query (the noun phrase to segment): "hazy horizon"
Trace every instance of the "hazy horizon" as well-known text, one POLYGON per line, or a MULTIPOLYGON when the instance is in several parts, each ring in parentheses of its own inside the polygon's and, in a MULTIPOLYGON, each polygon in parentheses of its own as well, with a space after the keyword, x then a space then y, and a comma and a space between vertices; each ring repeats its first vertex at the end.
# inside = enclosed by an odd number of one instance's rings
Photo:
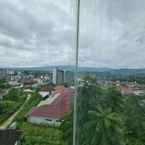
MULTIPOLYGON (((36 68, 40 69, 44 70, 42 69, 57 68, 63 68, 64 67, 69 68, 73 68, 74 67, 75 69, 75 65, 47 65, 43 66, 44 65, 40 66, 0 66, 0 69, 38 69, 36 68)), ((114 68, 116 67, 98 67, 84 66, 79 66, 79 68, 80 68, 84 69, 82 68, 89 69, 97 69, 104 70, 102 69, 107 70, 107 69, 110 70, 108 69, 112 70, 110 69, 115 70, 120 70, 125 69, 134 70, 138 69, 136 70, 145 69, 145 67, 140 68, 138 67, 135 68, 129 67, 128 68, 126 67, 114 68)))

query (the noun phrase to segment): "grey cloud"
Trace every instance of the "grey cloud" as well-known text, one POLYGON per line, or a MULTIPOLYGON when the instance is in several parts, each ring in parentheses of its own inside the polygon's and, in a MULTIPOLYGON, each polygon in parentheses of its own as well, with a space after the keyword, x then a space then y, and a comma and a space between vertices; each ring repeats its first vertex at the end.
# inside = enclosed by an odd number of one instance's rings
POLYGON ((5 39, 5 40, 0 41, 0 48, 1 52, 0 53, 1 57, 0 63, 8 64, 23 65, 42 65, 48 63, 56 64, 60 62, 60 63, 64 63, 69 56, 68 51, 64 47, 68 46, 68 49, 71 49, 71 34, 72 30, 70 30, 72 27, 72 18, 68 16, 65 10, 58 6, 52 2, 45 1, 41 2, 36 0, 27 1, 19 1, 15 0, 13 1, 5 0, 7 1, 1 0, 0 3, 1 10, 0 21, 0 34, 6 36, 4 37, 9 37, 14 40, 14 43, 5 39), (63 56, 60 52, 64 52, 63 56), (32 36, 36 36, 35 38, 32 36))
MULTIPOLYGON (((0 66, 4 65, 23 66, 53 65, 56 64, 73 64, 74 62, 75 51, 73 47, 74 29, 74 18, 72 14, 71 0, 68 1, 64 0, 42 0, 44 1, 36 0, 0 0, 0 66)), ((145 34, 144 36, 145 28, 145 0, 139 0, 83 0, 81 2, 80 45, 79 64, 83 66, 102 67, 145 67, 143 62, 145 61, 144 57, 145 49, 144 45, 145 41, 145 34)))

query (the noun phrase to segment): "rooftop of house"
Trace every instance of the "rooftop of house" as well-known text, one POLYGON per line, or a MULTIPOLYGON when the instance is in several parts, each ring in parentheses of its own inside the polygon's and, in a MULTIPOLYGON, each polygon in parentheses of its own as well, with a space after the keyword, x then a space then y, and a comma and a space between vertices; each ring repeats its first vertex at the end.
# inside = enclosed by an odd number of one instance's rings
POLYGON ((64 85, 59 85, 55 87, 54 88, 55 93, 63 93, 66 88, 65 89, 64 85))
POLYGON ((59 95, 50 103, 52 104, 45 104, 38 107, 33 108, 30 113, 29 116, 42 117, 43 117, 60 118, 64 116, 64 114, 70 111, 71 109, 71 97, 73 96, 73 92, 72 89, 63 87, 64 86, 57 86, 55 89, 55 93, 54 97, 57 93, 59 95))

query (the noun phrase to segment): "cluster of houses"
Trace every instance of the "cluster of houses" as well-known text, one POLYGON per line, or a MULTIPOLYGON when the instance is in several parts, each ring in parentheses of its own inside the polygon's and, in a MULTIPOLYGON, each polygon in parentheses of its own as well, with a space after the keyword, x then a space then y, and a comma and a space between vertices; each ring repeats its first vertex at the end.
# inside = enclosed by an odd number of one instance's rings
POLYGON ((128 95, 132 94, 137 95, 144 95, 145 93, 145 86, 137 83, 136 81, 132 82, 126 81, 121 81, 117 80, 119 81, 104 80, 99 80, 98 79, 97 84, 104 87, 112 86, 116 86, 120 91, 122 95, 128 95))
MULTIPOLYGON (((50 124, 59 125, 61 122, 62 118, 65 114, 66 113, 70 112, 71 108, 73 92, 73 89, 69 86, 72 86, 74 82, 74 76, 72 72, 55 68, 50 72, 44 73, 40 73, 22 72, 11 70, 6 70, 1 72, 6 75, 6 78, 9 84, 12 88, 20 88, 24 89, 24 92, 28 92, 30 93, 36 90, 36 88, 42 98, 42 101, 35 107, 29 112, 27 117, 29 122, 41 124, 42 123, 50 124)), ((1 100, 4 93, 3 91, 0 91, 0 98, 1 100)))
POLYGON ((8 83, 10 86, 20 88, 33 89, 41 87, 50 83, 57 84, 62 84, 67 83, 65 84, 72 85, 74 82, 74 75, 72 71, 55 68, 55 69, 52 70, 47 72, 41 73, 37 73, 29 71, 26 74, 26 72, 10 70, 0 71, 0 76, 5 76, 6 80, 7 78, 8 83))
POLYGON ((140 96, 145 94, 145 90, 144 86, 141 85, 135 82, 128 82, 130 83, 123 84, 119 86, 120 90, 122 95, 128 95, 132 94, 140 96))

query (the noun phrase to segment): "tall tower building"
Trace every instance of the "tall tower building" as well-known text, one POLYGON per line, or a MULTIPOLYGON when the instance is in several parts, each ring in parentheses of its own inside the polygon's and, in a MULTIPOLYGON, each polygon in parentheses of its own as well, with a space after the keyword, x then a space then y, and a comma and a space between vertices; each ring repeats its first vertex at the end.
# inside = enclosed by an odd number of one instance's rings
POLYGON ((67 83, 69 85, 73 85, 74 83, 74 73, 71 71, 65 71, 64 79, 65 83, 67 83))
POLYGON ((52 80, 54 84, 63 84, 64 82, 64 71, 56 68, 56 69, 53 70, 52 80))

